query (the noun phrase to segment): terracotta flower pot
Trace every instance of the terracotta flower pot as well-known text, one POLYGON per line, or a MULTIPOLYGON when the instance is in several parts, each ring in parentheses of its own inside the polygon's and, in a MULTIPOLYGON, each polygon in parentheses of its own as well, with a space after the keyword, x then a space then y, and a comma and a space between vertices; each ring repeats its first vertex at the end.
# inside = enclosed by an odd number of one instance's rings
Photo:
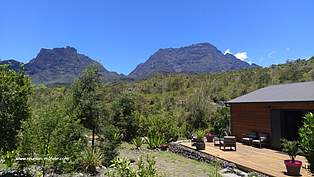
POLYGON ((300 173, 300 169, 302 165, 302 162, 297 160, 294 161, 294 162, 291 160, 284 160, 284 163, 286 167, 287 171, 287 175, 296 176, 298 176, 300 173))

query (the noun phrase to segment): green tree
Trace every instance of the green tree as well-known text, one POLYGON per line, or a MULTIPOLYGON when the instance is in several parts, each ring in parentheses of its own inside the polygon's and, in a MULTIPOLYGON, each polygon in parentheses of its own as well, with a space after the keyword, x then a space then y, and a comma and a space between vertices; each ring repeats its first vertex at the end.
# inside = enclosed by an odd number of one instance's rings
POLYGON ((77 118, 78 118, 85 127, 92 130, 92 146, 94 149, 95 141, 95 136, 97 129, 97 121, 100 115, 100 104, 99 96, 97 90, 101 84, 101 79, 98 65, 90 65, 87 69, 83 71, 79 77, 74 83, 72 87, 72 110, 77 118))
POLYGON ((211 117, 210 124, 210 126, 215 130, 213 131, 217 134, 220 134, 224 132, 222 131, 227 131, 227 133, 229 129, 230 115, 230 109, 227 107, 221 107, 216 110, 211 117))
POLYGON ((123 136, 123 139, 130 142, 136 135, 136 133, 138 129, 137 122, 136 124, 134 113, 135 109, 135 105, 134 100, 132 97, 133 96, 125 95, 120 97, 115 101, 112 106, 112 115, 113 125, 118 128, 121 132, 123 136))
POLYGON ((209 96, 207 101, 206 96, 200 93, 198 93, 191 96, 190 95, 189 101, 187 107, 188 112, 187 113, 186 117, 186 121, 188 129, 189 132, 193 132, 195 130, 199 129, 203 129, 207 128, 210 118, 210 110, 212 107, 209 103, 208 105, 209 96))
POLYGON ((24 75, 23 68, 21 68, 19 72, 14 72, 16 71, 10 69, 8 65, 0 65, 0 140, 1 138, 0 145, 0 151, 13 151, 16 147, 16 135, 17 135, 21 125, 21 122, 29 117, 30 113, 29 114, 28 98, 30 91, 30 81, 28 77, 24 75))
MULTIPOLYGON (((67 115, 63 104, 59 102, 58 103, 47 105, 35 110, 30 118, 23 122, 22 129, 18 136, 18 150, 20 157, 27 158, 41 158, 34 162, 41 165, 44 173, 47 166, 52 166, 56 169, 69 171, 74 169, 75 165, 82 149, 85 143, 83 135, 83 129, 79 122, 72 117, 67 115), (49 157, 56 158, 51 161, 48 161, 44 158, 51 158, 49 157)), ((21 165, 26 165, 32 162, 21 161, 21 165)))
POLYGON ((102 154, 102 161, 104 165, 108 164, 117 154, 116 148, 120 142, 120 140, 117 140, 115 135, 117 131, 116 130, 112 122, 109 118, 108 111, 106 108, 107 104, 103 102, 111 99, 103 96, 107 96, 105 92, 104 85, 103 87, 99 67, 96 65, 91 65, 86 69, 74 83, 71 90, 72 98, 72 109, 71 111, 77 119, 79 119, 84 126, 92 131, 92 150, 96 152, 96 148, 100 149, 102 154), (97 145, 95 142, 96 133, 97 135, 97 145))

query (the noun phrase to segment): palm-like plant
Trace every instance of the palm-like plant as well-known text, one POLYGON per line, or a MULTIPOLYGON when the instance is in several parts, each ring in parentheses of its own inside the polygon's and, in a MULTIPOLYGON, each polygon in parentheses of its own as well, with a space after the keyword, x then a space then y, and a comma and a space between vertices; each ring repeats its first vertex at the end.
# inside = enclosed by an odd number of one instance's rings
POLYGON ((198 141, 203 141, 205 134, 206 133, 202 130, 197 130, 195 134, 196 134, 196 137, 198 141))
POLYGON ((113 171, 108 171, 106 175, 110 177, 136 177, 136 170, 132 168, 131 167, 131 163, 127 158, 123 158, 117 157, 111 161, 112 165, 111 163, 110 168, 112 168, 113 171))
POLYGON ((148 147, 151 149, 155 149, 160 147, 160 145, 165 143, 165 140, 161 137, 157 135, 153 134, 153 135, 148 136, 147 141, 148 147))
POLYGON ((139 137, 139 136, 135 138, 132 140, 132 142, 136 147, 138 150, 141 149, 141 145, 142 146, 144 142, 142 138, 143 137, 139 137))
POLYGON ((87 148, 83 153, 81 159, 81 166, 83 170, 89 173, 94 174, 96 173, 96 167, 100 166, 102 161, 103 157, 102 153, 98 150, 97 149, 93 150, 92 148, 87 148))
POLYGON ((301 151, 299 147, 298 146, 298 142, 296 141, 289 141, 285 139, 282 139, 282 143, 283 151, 287 153, 288 154, 292 161, 293 162, 294 162, 297 155, 301 153, 301 151))

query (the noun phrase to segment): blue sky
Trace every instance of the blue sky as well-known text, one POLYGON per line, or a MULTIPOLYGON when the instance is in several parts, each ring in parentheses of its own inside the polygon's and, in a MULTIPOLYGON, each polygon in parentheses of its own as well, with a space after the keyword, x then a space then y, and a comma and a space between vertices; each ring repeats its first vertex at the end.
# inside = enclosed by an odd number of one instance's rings
POLYGON ((107 69, 121 73, 127 74, 135 68, 137 64, 143 62, 159 48, 178 47, 200 42, 210 42, 223 52, 228 49, 233 53, 243 57, 247 60, 263 66, 279 63, 283 63, 288 59, 307 58, 314 55, 314 1, 310 0, 289 1, 285 0, 201 0, 194 1, 190 0, 123 0, 49 0, 1 0, 0 5, 0 59, 15 59, 26 62, 35 57, 40 48, 48 48, 68 46, 73 46, 81 53, 85 54, 102 63, 107 69))

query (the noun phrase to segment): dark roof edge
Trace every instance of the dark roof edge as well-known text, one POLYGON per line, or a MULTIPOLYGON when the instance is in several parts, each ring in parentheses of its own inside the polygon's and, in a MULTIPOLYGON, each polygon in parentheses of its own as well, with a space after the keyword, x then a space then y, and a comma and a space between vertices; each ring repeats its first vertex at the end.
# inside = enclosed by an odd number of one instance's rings
POLYGON ((305 100, 301 101, 258 101, 252 102, 254 101, 250 102, 225 102, 225 104, 240 104, 255 103, 296 103, 309 102, 313 102, 314 104, 314 100, 305 100))

